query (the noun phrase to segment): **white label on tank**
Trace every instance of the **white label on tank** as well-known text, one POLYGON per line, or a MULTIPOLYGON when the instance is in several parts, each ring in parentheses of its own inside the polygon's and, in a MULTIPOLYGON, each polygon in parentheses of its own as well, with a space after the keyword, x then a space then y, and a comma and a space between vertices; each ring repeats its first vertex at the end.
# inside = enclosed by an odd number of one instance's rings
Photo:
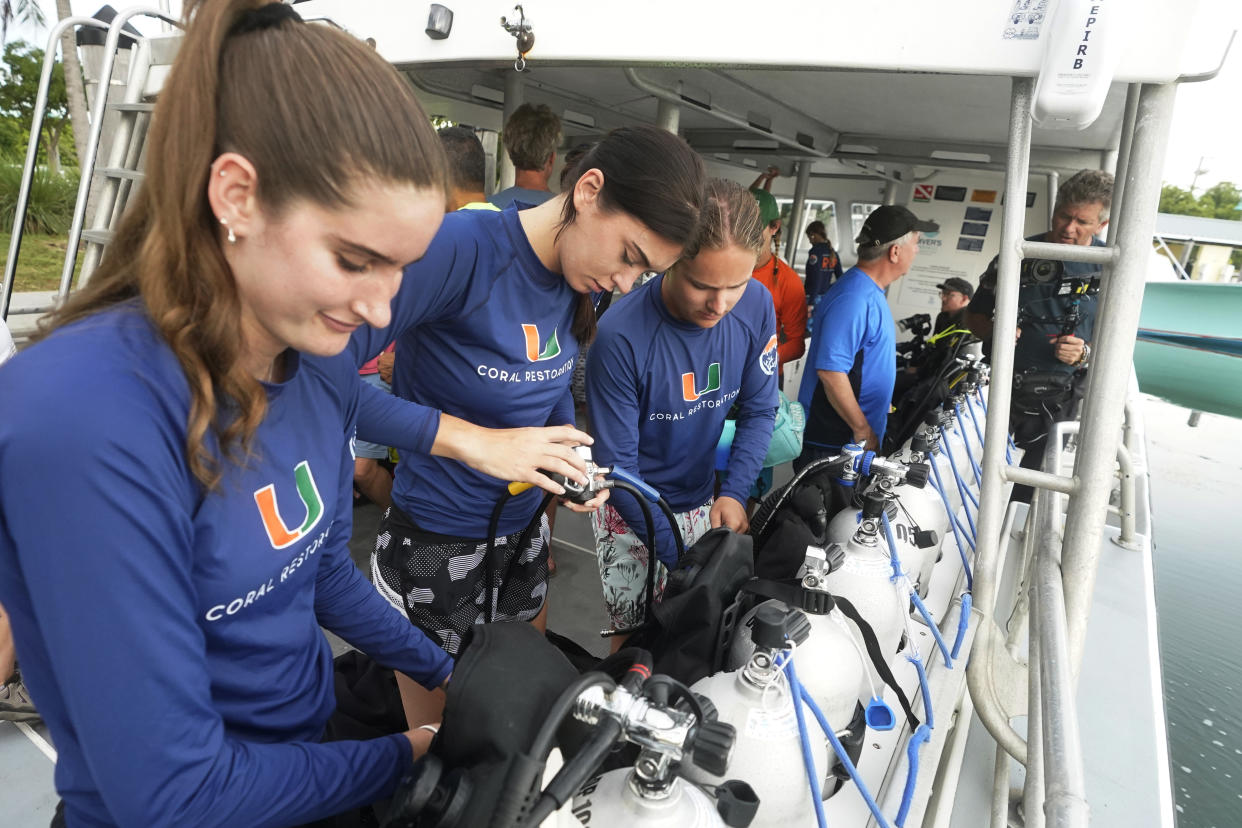
POLYGON ((778 703, 775 696, 775 691, 768 691, 773 694, 772 703, 773 709, 752 708, 748 713, 744 731, 746 736, 761 740, 777 740, 787 738, 792 735, 797 737, 797 722, 791 705, 786 701, 778 703))

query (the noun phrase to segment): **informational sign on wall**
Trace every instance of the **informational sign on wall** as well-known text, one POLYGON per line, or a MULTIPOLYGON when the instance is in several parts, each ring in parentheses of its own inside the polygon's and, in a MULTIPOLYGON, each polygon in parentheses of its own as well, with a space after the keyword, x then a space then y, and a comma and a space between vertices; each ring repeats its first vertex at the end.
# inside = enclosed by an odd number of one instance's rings
MULTIPOLYGON (((937 314, 940 309, 938 285, 952 277, 963 278, 976 287, 982 274, 999 249, 1003 210, 1002 205, 1003 177, 1001 173, 945 170, 914 186, 908 206, 921 219, 937 222, 939 231, 922 234, 919 251, 910 272, 889 289, 888 298, 895 319, 902 319, 916 313, 937 314)), ((1024 236, 1047 230, 1046 182, 1036 177, 1031 179, 1024 236)))

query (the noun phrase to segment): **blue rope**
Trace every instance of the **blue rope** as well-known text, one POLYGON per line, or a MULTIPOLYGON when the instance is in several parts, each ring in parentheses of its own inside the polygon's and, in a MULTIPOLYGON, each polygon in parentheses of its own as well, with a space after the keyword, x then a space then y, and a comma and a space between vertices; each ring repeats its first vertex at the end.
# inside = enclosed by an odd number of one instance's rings
POLYGON ((980 445, 985 447, 986 439, 975 410, 975 406, 972 403, 972 397, 966 397, 966 407, 970 414, 971 419, 974 425, 975 431, 979 438, 980 445))
POLYGON ((790 687, 791 699, 795 712, 800 739, 800 745, 807 777, 809 782, 818 828, 827 828, 826 816, 824 810, 820 785, 811 750, 810 738, 806 724, 801 700, 804 693, 802 686, 798 679, 792 657, 786 657, 783 668, 786 673, 790 687))
POLYGON ((971 592, 967 591, 961 597, 960 613, 957 633, 954 645, 951 654, 956 659, 959 655, 960 649, 969 625, 969 619, 972 606, 972 596, 971 592))
POLYGON ((803 702, 815 717, 834 751, 839 762, 845 767, 880 828, 891 828, 890 824, 883 814, 842 745, 818 706, 805 688, 801 686, 800 693, 803 702))
POLYGON ((940 496, 950 523, 967 578, 967 589, 973 589, 973 572, 966 554, 962 541, 964 535, 973 553, 976 549, 973 540, 968 536, 950 507, 945 494, 942 488, 939 473, 933 462, 932 467, 935 480, 931 483, 932 487, 940 496))
POLYGON ((976 484, 981 485, 982 481, 981 469, 978 463, 974 459, 972 450, 968 438, 969 436, 961 425, 964 421, 961 409, 961 404, 956 404, 955 409, 959 429, 962 433, 963 443, 968 459, 976 480, 976 484))
POLYGON ((925 715, 925 721, 928 727, 934 729, 934 714, 930 698, 930 695, 926 672, 921 656, 906 656, 907 660, 911 662, 914 666, 918 675, 919 683, 922 696, 925 715))
MULTIPOLYGON (((949 649, 931 615, 919 596, 917 590, 910 588, 909 593, 911 599, 931 631, 938 647, 941 651, 947 667, 953 669, 953 664, 949 649)), ((883 512, 881 516, 881 520, 889 547, 891 556, 891 561, 894 572, 893 580, 895 581, 904 574, 901 570, 896 546, 896 542, 887 513, 883 512)))
POLYGON ((975 552, 975 543, 955 515, 939 480, 939 474, 933 464, 933 473, 936 479, 929 484, 940 496, 950 523, 968 579, 968 588, 973 588, 973 573, 966 554, 962 541, 964 537, 971 551, 975 552))
POLYGON ((901 802, 895 821, 898 828, 903 828, 911 805, 919 771, 919 749, 930 739, 930 729, 926 724, 922 724, 915 730, 907 744, 907 756, 909 768, 901 802))
POLYGON ((963 503, 965 515, 970 526, 972 536, 977 537, 977 530, 969 508, 965 506, 968 500, 974 504, 977 511, 979 507, 979 502, 965 485, 957 469, 955 461, 945 430, 942 426, 940 430, 943 447, 950 463, 963 503))
MULTIPOLYGON (((1007 430, 1006 435, 1007 446, 1006 444, 1006 460, 1007 464, 1012 465, 1013 461, 1012 451, 1016 450, 1016 446, 1011 436, 1007 430)), ((986 418, 988 414, 988 407, 986 402, 983 397, 981 390, 976 390, 980 405, 986 418)))

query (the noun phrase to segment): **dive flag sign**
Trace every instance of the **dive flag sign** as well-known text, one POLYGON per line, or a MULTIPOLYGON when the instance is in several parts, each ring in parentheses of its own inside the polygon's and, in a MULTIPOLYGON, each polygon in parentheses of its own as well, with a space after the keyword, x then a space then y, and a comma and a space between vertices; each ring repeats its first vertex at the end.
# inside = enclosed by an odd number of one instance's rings
POLYGON ((919 202, 928 202, 932 200, 934 191, 934 185, 924 185, 916 184, 914 188, 913 200, 919 202))

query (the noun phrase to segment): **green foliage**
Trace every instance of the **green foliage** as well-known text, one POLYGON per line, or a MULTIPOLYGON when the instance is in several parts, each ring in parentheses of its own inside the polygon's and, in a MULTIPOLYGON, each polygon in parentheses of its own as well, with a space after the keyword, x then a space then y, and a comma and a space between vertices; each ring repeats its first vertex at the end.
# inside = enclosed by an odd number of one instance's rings
MULTIPOLYGON (((28 210, 24 224, 25 232, 49 234, 66 234, 70 225, 78 187, 78 175, 59 175, 51 173, 45 168, 38 168, 32 181, 28 210)), ((0 228, 11 229, 15 216, 16 206, 22 170, 18 165, 0 165, 0 228)))
MULTIPOLYGON (((12 160, 24 159, 44 57, 44 51, 24 41, 15 41, 5 46, 0 64, 0 157, 12 160)), ((43 122, 39 161, 57 169, 62 165, 75 166, 77 162, 69 117, 63 66, 58 60, 54 68, 48 94, 48 103, 43 122)))
POLYGON ((1159 212, 1232 220, 1242 220, 1242 212, 1237 209, 1242 197, 1242 191, 1231 182, 1221 182, 1207 189, 1197 198, 1191 192, 1172 185, 1162 186, 1159 208, 1159 212))
POLYGON ((1215 218, 1231 220, 1242 220, 1242 212, 1237 209, 1242 198, 1242 192, 1231 182, 1221 182, 1204 191, 1199 197, 1199 205, 1203 211, 1202 215, 1215 218))

